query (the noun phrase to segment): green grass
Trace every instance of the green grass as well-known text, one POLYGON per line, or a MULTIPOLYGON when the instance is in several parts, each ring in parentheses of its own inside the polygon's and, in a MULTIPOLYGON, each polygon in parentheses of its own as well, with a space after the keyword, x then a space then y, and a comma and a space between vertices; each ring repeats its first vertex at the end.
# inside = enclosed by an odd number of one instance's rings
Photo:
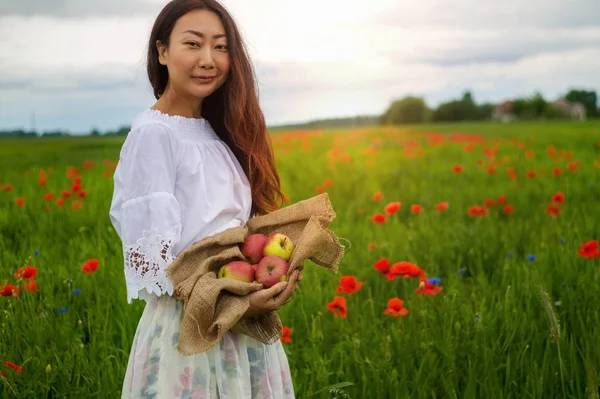
MULTIPOLYGON (((581 243, 600 238, 600 169, 593 164, 600 159, 600 122, 578 124, 458 124, 274 134, 277 162, 284 190, 292 202, 311 197, 326 178, 334 182, 326 189, 338 216, 330 227, 349 247, 337 275, 308 262, 299 289, 291 302, 279 312, 284 324, 292 329, 292 344, 285 344, 297 398, 420 398, 597 398, 600 378, 600 309, 600 258, 586 259, 576 254, 581 243), (440 277, 443 291, 435 296, 416 295, 417 278, 388 280, 372 266, 380 258, 416 263, 431 277, 440 277), (430 133, 455 133, 479 135, 485 140, 466 153, 463 142, 430 143, 430 133), (514 213, 506 216, 497 204, 485 216, 471 217, 467 208, 502 194, 514 208, 514 213), (339 294, 335 290, 342 275, 353 275, 365 285, 353 295, 339 294), (498 165, 496 175, 488 175, 483 150, 497 143, 496 159, 510 158, 510 162, 498 165), (337 294, 347 298, 348 316, 341 319, 324 308, 337 294), (389 298, 400 297, 410 314, 396 318, 383 314, 389 298), (374 224, 370 218, 394 200, 403 206, 383 224, 374 224), (558 217, 548 215, 545 208, 558 190, 567 197, 558 217), (546 152, 549 145, 572 153, 572 160, 552 160, 546 152), (403 151, 409 141, 419 142, 424 155, 410 158, 403 151), (560 339, 553 339, 549 303, 554 310, 560 326, 560 339), (350 156, 350 162, 330 162, 328 152, 335 149, 350 156), (352 382, 336 395, 323 388, 342 382, 352 382), (446 200, 450 207, 440 214, 433 206, 446 200), (424 206, 422 214, 410 214, 412 203, 424 206), (550 295, 545 307, 540 295, 540 286, 550 295), (579 160, 577 171, 567 171, 566 164, 579 160), (516 181, 505 172, 508 166, 515 167, 516 181), (460 163, 465 170, 457 175, 451 168, 460 163), (362 155, 370 145, 378 152, 374 155, 362 155), (534 180, 525 177, 529 169, 538 172, 534 180), (377 202, 371 198, 378 190, 385 196, 377 202), (550 171, 559 166, 563 173, 557 178, 550 171), (527 149, 536 152, 532 159, 525 156, 527 149), (378 246, 372 251, 367 248, 372 241, 378 246), (511 138, 525 145, 521 150, 511 138)), ((118 398, 134 334, 144 303, 126 304, 121 242, 109 223, 108 210, 112 193, 112 172, 105 178, 105 159, 116 163, 122 139, 88 138, 2 141, 0 152, 0 183, 14 185, 12 192, 0 191, 0 284, 16 282, 11 272, 27 264, 38 268, 37 293, 19 291, 19 298, 0 297, 0 358, 22 365, 22 374, 0 365, 9 376, 0 378, 0 397, 83 397, 118 398), (72 183, 66 174, 70 167, 81 168, 82 189, 86 191, 82 209, 71 210, 69 198, 64 207, 45 208, 44 193, 70 190, 72 183), (86 276, 79 267, 90 258, 101 260, 97 273, 86 276), (45 188, 38 185, 38 173, 51 167, 45 188), (97 161, 92 169, 82 169, 85 160, 97 161), (17 197, 25 198, 25 207, 16 206, 17 197)))

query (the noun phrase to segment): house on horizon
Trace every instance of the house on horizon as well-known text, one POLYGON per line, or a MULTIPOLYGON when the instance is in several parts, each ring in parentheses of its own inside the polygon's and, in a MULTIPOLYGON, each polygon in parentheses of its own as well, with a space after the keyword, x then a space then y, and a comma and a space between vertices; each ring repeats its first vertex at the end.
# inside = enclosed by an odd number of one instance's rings
POLYGON ((512 106, 513 104, 511 100, 507 100, 495 105, 492 114, 492 120, 500 121, 505 123, 510 122, 516 119, 516 115, 512 111, 512 106))
POLYGON ((582 121, 586 120, 586 110, 584 105, 578 102, 571 102, 564 99, 559 99, 551 104, 551 107, 557 111, 563 116, 570 118, 570 119, 582 121))
MULTIPOLYGON (((560 116, 574 120, 582 121, 586 120, 586 110, 584 105, 578 102, 572 102, 564 99, 560 99, 548 104, 548 107, 560 116)), ((518 119, 517 115, 513 112, 513 100, 507 100, 495 105, 492 114, 492 120, 504 122, 505 123, 513 121, 518 119)), ((548 115, 541 115, 540 118, 545 119, 548 115)))

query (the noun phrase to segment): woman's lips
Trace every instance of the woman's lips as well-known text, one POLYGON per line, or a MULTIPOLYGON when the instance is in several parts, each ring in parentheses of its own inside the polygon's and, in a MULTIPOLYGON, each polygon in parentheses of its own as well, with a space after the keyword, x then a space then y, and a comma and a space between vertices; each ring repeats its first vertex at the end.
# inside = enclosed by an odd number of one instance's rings
POLYGON ((194 80, 200 83, 208 83, 212 82, 215 78, 216 77, 193 77, 194 80))

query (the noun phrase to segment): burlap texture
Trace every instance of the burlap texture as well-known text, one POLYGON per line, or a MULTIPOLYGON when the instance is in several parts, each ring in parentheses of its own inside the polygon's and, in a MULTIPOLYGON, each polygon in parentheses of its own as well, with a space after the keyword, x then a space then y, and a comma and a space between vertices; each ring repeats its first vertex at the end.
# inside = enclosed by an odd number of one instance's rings
POLYGON ((328 227, 336 216, 326 192, 267 214, 251 218, 245 226, 230 228, 222 232, 195 242, 179 254, 166 270, 174 286, 174 297, 184 302, 178 345, 178 352, 187 356, 203 352, 216 345, 228 330, 249 336, 266 344, 272 344, 281 338, 282 326, 281 321, 275 310, 255 319, 242 317, 249 307, 248 294, 261 289, 260 283, 246 283, 230 278, 217 278, 218 268, 232 260, 245 260, 240 245, 248 235, 259 233, 266 234, 281 233, 290 237, 294 245, 288 276, 296 269, 302 270, 307 259, 322 267, 328 268, 337 273, 339 263, 344 255, 344 248, 337 237, 328 227))

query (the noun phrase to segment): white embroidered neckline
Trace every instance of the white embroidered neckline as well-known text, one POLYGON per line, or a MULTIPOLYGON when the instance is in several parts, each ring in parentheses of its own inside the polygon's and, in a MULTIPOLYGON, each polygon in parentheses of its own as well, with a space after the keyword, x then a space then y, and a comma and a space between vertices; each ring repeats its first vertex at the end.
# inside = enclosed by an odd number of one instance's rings
POLYGON ((175 122, 186 125, 191 126, 202 127, 209 123, 205 118, 192 118, 186 117, 179 115, 173 115, 167 114, 155 109, 149 108, 145 111, 166 121, 175 122))

